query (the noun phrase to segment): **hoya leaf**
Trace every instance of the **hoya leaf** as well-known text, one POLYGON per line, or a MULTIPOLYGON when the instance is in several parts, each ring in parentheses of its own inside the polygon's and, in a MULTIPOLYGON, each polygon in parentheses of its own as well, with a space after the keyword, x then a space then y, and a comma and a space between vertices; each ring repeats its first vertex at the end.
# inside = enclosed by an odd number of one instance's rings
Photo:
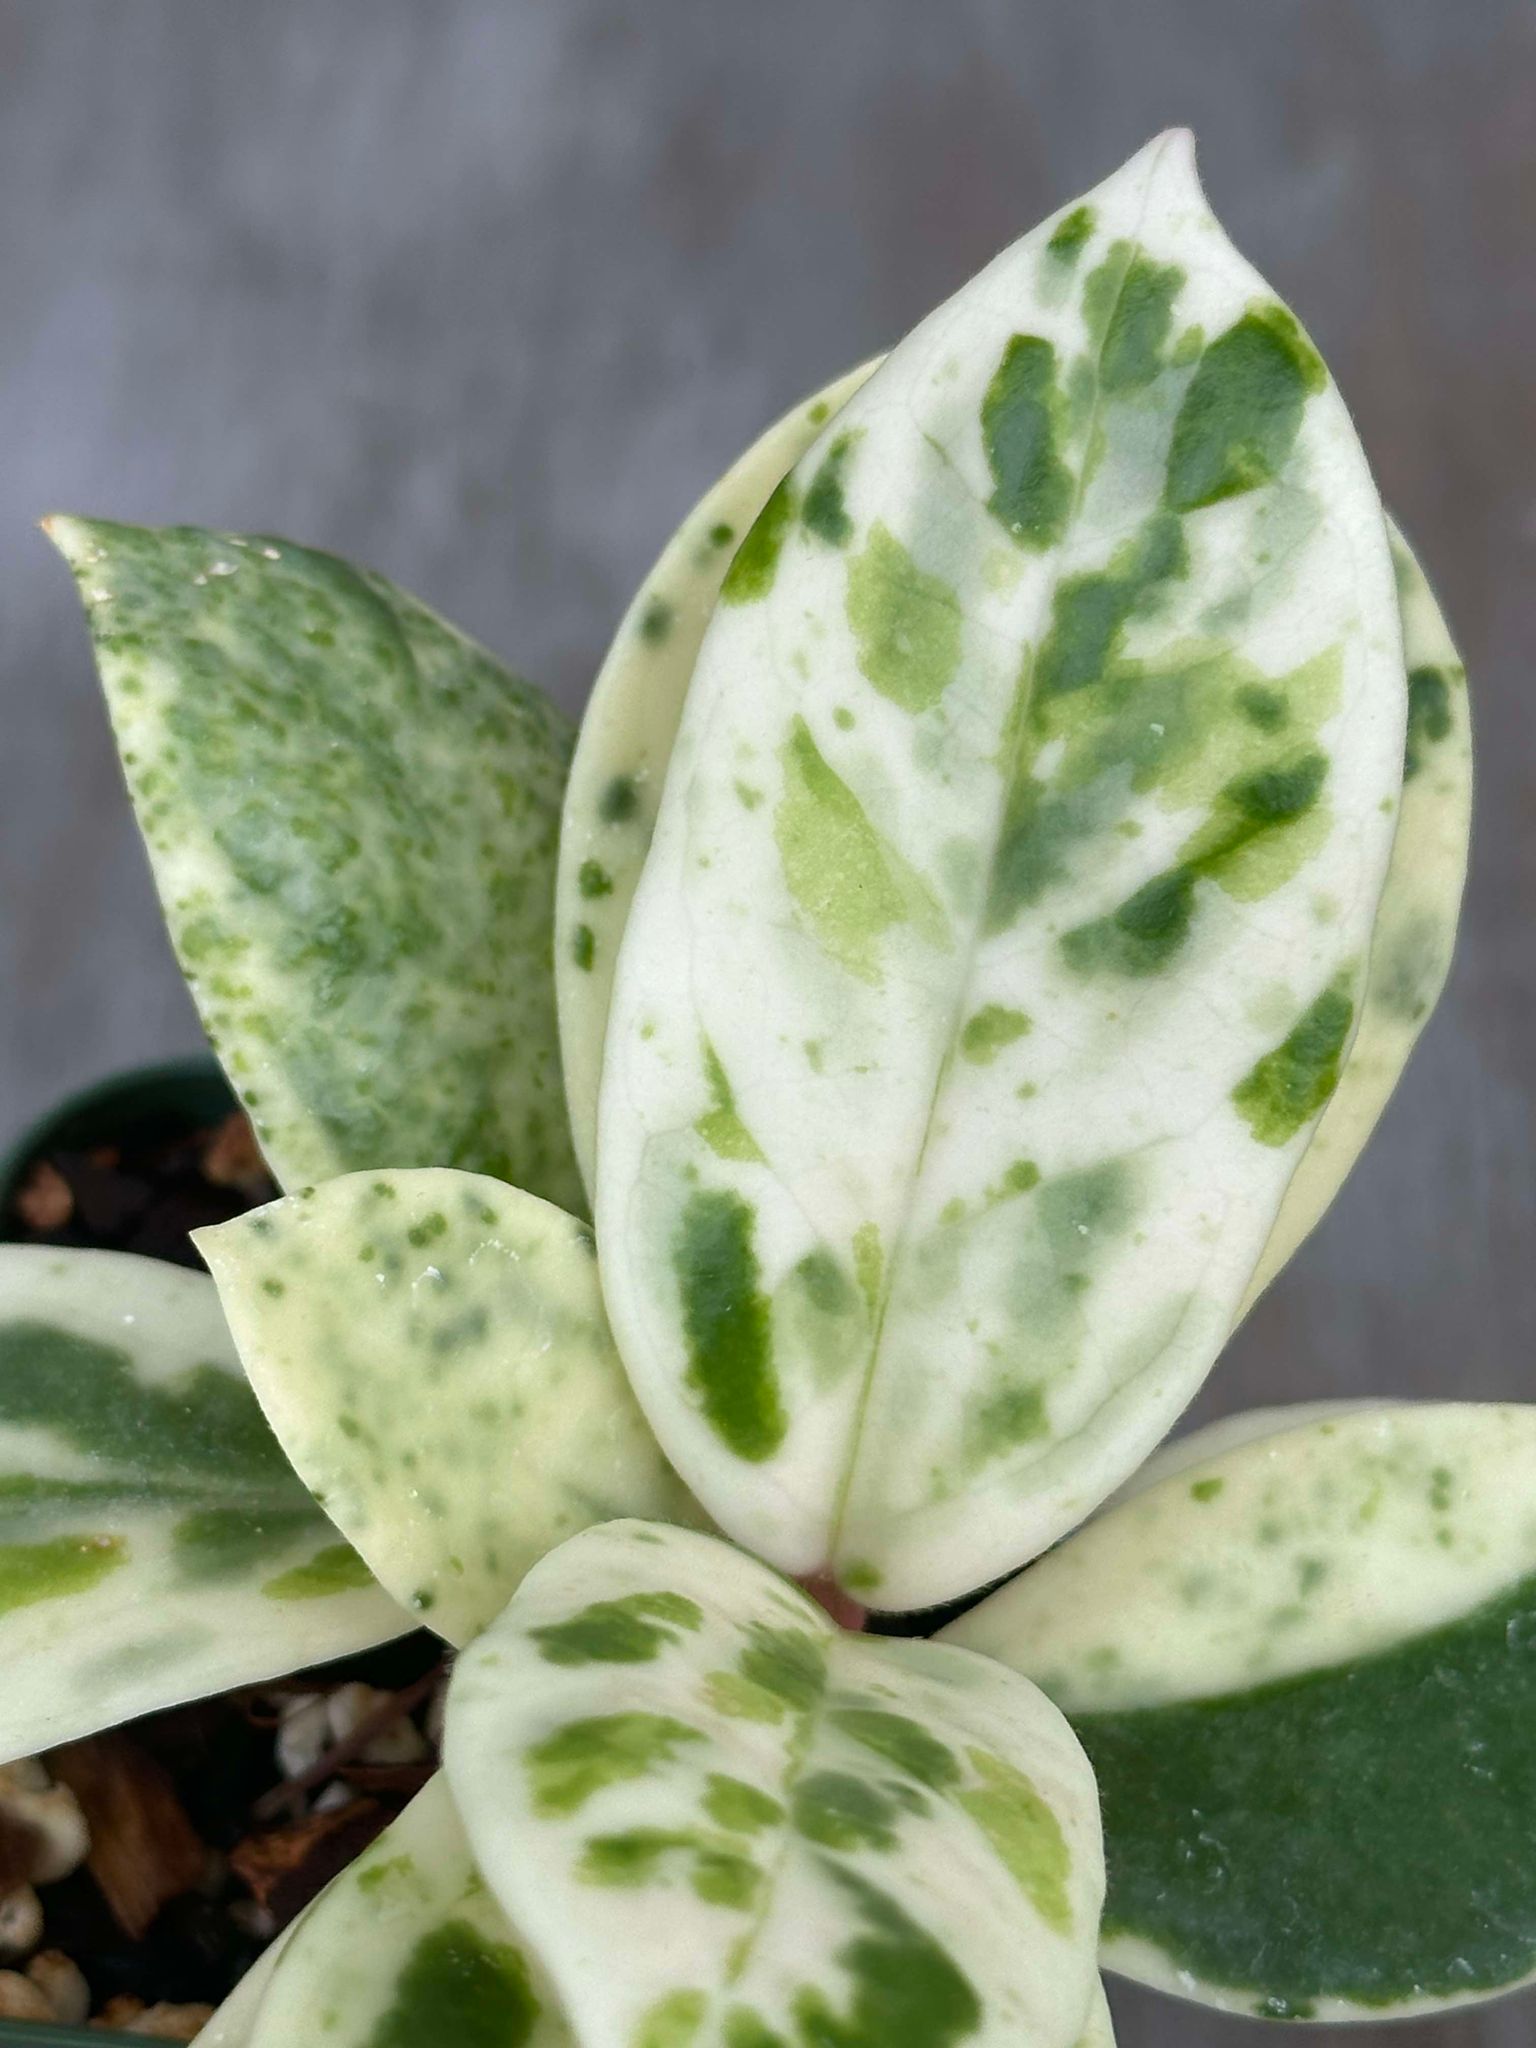
POLYGON ((328 1522, 290 1469, 239 1369, 212 1285, 199 1275, 134 1255, 30 1246, 0 1246, 0 1729, 0 1761, 48 1747, 143 1713, 352 1652, 403 1633, 412 1623, 328 1522))
POLYGON ((1104 1808, 1109 1879, 1104 1954, 1107 1967, 1216 2006, 1275 2018, 1362 2019, 1437 2009, 1495 1995, 1536 1974, 1536 1520, 1531 1503, 1536 1407, 1411 1404, 1270 1413, 1244 1438, 1221 1424, 1177 1447, 1152 1485, 1122 1501, 944 1633, 1035 1678, 1069 1714, 1095 1765, 1104 1808))
MULTIPOLYGON (((644 581, 626 613, 586 706, 567 787, 561 831, 556 909, 555 967, 565 1085, 575 1148, 588 1189, 593 1187, 599 1075, 617 951, 653 828, 661 787, 704 631, 738 549, 780 481, 874 366, 869 363, 839 379, 771 425, 692 510, 644 581)), ((841 496, 835 461, 825 468, 810 510, 826 537, 839 531, 841 496)), ((738 574, 749 581, 762 551, 762 535, 738 574)))
MULTIPOLYGON (((775 424, 691 513, 632 603, 594 689, 573 760, 562 830, 556 954, 565 1077, 575 1139, 587 1186, 592 1186, 597 1088, 616 954, 654 823, 654 810, 721 567, 711 551, 744 529, 783 474, 878 365, 876 361, 844 376, 775 424)), ((1427 579, 1397 528, 1388 521, 1411 701, 1405 783, 1371 951, 1359 1026, 1335 1090, 1286 1192, 1242 1307, 1245 1313, 1321 1220, 1369 1137, 1439 996, 1449 967, 1466 870, 1472 798, 1472 759, 1465 673, 1427 579)), ((971 1052, 1000 1049, 1024 1034, 1019 1013, 980 1013, 967 1024, 971 1052)))
POLYGON ((808 1598, 748 1557, 707 1536, 628 1521, 583 1533, 535 1567, 503 1616, 460 1657, 449 1694, 445 1766, 479 1866, 516 1928, 546 1962, 582 2048, 891 2048, 1074 2048, 1091 2002, 1101 1869, 1094 1785, 1069 1729, 1041 1694, 998 1666, 929 1643, 842 1635, 808 1598))
POLYGON ((445 1780, 439 1773, 356 1862, 331 1883, 300 1919, 262 1995, 247 2048, 288 2048, 322 2041, 337 2048, 573 2048, 554 1998, 477 1871, 445 1780))
POLYGON ((1406 692, 1392 571, 1381 510, 1346 412, 1309 343, 1205 209, 1185 136, 1158 140, 1075 210, 1026 237, 910 336, 846 405, 782 486, 781 507, 801 508, 839 443, 840 539, 776 514, 771 562, 714 615, 700 654, 616 977, 601 1096, 597 1206, 606 1298, 625 1364, 669 1456, 728 1533, 797 1574, 827 1569, 881 1607, 919 1606, 967 1590, 1053 1542, 1148 1453, 1199 1384, 1229 1331, 1290 1177, 1348 1053, 1402 776, 1406 692))
POLYGON ((489 1177, 431 1169, 345 1176, 197 1234, 252 1385, 296 1469, 392 1594, 451 1641, 463 1642, 502 1609, 531 1563, 577 1530, 623 1513, 696 1520, 698 1512, 662 1457, 629 1388, 604 1317, 590 1229, 562 1211, 489 1177))
POLYGON ((567 1205, 580 1199, 561 1095, 550 953, 558 814, 570 745, 566 721, 538 692, 386 579, 293 543, 185 527, 156 530, 58 517, 48 527, 79 581, 128 781, 178 955, 207 1028, 280 1182, 290 1187, 351 1170, 404 1163, 490 1171, 567 1205))
POLYGON ((1449 970, 1467 867, 1473 779, 1469 706, 1464 671, 1432 589, 1398 529, 1389 528, 1400 603, 1408 694, 1408 728, 1397 830, 1372 940, 1358 1030, 1330 1101, 1290 1184, 1244 1303, 1245 1310, 1273 1279, 1325 1213, 1369 1137, 1439 996, 1449 970))

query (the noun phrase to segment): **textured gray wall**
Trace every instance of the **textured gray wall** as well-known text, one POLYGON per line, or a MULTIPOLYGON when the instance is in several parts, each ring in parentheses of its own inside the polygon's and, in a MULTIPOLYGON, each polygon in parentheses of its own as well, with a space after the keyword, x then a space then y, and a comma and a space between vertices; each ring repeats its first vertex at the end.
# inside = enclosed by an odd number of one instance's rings
MULTIPOLYGON (((1368 1389, 1526 1395, 1536 1346, 1536 1172, 1531 1035, 1536 1008, 1536 677, 1536 8, 1507 0, 785 0, 750 7, 713 0, 267 0, 245 8, 186 0, 0 0, 0 1063, 0 1139, 71 1084, 199 1041, 164 942, 116 773, 68 580, 28 522, 51 508, 275 529, 359 556, 401 579, 577 707, 626 595, 688 502, 778 408, 893 338, 1007 240, 1174 120, 1197 127, 1208 189, 1233 234, 1307 319, 1351 401, 1388 497, 1435 572, 1472 669, 1481 779, 1475 868, 1456 980, 1370 1153, 1317 1239, 1243 1331, 1207 1396, 1207 1408, 1368 1389)), ((1203 2048, 1241 2039, 1245 2027, 1131 1994, 1120 1999, 1123 2048, 1203 2048)), ((1536 2006, 1532 2002, 1372 2038, 1462 2048, 1529 2044, 1536 2006)))

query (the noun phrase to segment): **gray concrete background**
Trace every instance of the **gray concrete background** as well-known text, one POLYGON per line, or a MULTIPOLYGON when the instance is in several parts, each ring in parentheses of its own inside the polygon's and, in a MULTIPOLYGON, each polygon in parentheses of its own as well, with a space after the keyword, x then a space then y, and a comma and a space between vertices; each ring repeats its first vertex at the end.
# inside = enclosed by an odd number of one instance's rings
MULTIPOLYGON (((1536 8, 1510 0, 948 0, 633 0, 326 0, 225 7, 183 0, 0 1, 0 1139, 74 1083, 200 1041, 163 939, 107 737, 68 580, 29 522, 50 508, 273 529, 358 556, 402 580, 577 708, 625 597, 690 500, 776 410, 894 337, 1015 234, 1175 120, 1197 128, 1208 189, 1232 233, 1311 326, 1353 407, 1384 489, 1440 583, 1472 672, 1481 782, 1474 873, 1455 983, 1372 1147, 1321 1233, 1242 1332, 1206 1395, 1206 1409, 1366 1390, 1528 1396, 1536 1344, 1536 1177, 1531 1036, 1536 983, 1536 736, 1531 709, 1536 622, 1536 8)), ((1123 2048, 1218 2048, 1247 2027, 1132 1993, 1119 1999, 1123 2048)), ((1526 2048, 1536 2001, 1372 2036, 1456 2048, 1526 2048)))

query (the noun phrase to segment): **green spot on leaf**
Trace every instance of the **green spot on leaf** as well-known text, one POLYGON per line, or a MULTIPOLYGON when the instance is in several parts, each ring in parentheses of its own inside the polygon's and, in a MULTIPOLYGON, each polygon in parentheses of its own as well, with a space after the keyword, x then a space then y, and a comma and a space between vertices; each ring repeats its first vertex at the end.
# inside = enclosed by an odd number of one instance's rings
POLYGON ((1211 343, 1199 361, 1176 418, 1169 452, 1164 497, 1169 507, 1182 512, 1204 507, 1270 483, 1280 473, 1294 444, 1307 399, 1326 388, 1326 371, 1292 315, 1278 303, 1254 307, 1211 343))
POLYGON ((876 985, 880 980, 878 941, 891 928, 910 922, 931 944, 945 944, 948 932, 942 912, 928 887, 877 832, 855 794, 823 757, 805 721, 797 715, 782 753, 785 786, 775 813, 774 834, 790 894, 820 944, 855 978, 876 985))
POLYGON ((735 1455, 754 1463, 773 1456, 788 1429, 772 1359, 770 1305, 759 1286, 760 1269, 753 1242, 756 1211, 732 1190, 708 1190, 691 1195, 681 1217, 673 1250, 690 1358, 687 1383, 701 1396, 706 1420, 735 1455))
POLYGON ((923 1785, 937 1791, 947 1791, 960 1777, 959 1765, 952 1751, 916 1721, 885 1709, 835 1708, 829 1717, 833 1724, 863 1747, 886 1760, 923 1785))
POLYGON ((1046 254, 1065 267, 1072 267, 1092 235, 1096 218, 1094 209, 1088 205, 1080 205, 1065 215, 1057 225, 1047 243, 1046 254))
POLYGON ((449 1920, 419 1939, 397 1978, 393 2001, 369 2035, 366 2048, 486 2048, 518 2048, 529 2039, 541 2008, 531 1988, 524 1959, 512 1945, 490 1941, 466 1920, 449 1920))
POLYGON ((730 1832, 750 1834, 782 1821, 784 1810, 779 1801, 749 1783, 724 1774, 712 1773, 709 1777, 704 1803, 706 1814, 720 1827, 730 1832))
POLYGON ((641 1888, 665 1882, 669 1864, 680 1861, 688 1873, 689 1886, 702 1902, 737 1911, 751 1910, 761 1886, 762 1873, 747 1855, 734 1846, 713 1841, 699 1831, 641 1826, 589 1839, 576 1870, 583 1882, 610 1887, 641 1888))
POLYGON ((990 1002, 967 1019, 960 1036, 960 1049, 964 1058, 976 1065, 989 1065, 1001 1051, 1027 1034, 1031 1028, 1031 1019, 1023 1011, 990 1002))
POLYGON ((304 1532, 314 1528, 316 1517, 312 1508, 300 1507, 289 1510, 262 1511, 243 1508, 213 1508, 196 1510, 178 1519, 171 1532, 173 1549, 181 1578, 188 1583, 207 1583, 245 1575, 273 1553, 285 1548, 304 1532))
POLYGON ((707 2009, 707 1999, 703 1990, 681 1989, 666 1994, 643 2014, 633 2038, 633 2048, 692 2048, 707 2009))
POLYGON ((1335 1090, 1355 1011, 1351 998, 1341 990, 1333 987, 1317 998, 1278 1047, 1261 1058, 1233 1092, 1233 1102, 1259 1142, 1272 1147, 1283 1146, 1322 1109, 1335 1090))
POLYGON ((803 2048, 939 2048, 954 2048, 979 2028, 984 2012, 974 1989, 945 1948, 889 1896, 848 1867, 828 1863, 828 1875, 851 1896, 867 1930, 838 1952, 838 1961, 850 1980, 851 1998, 846 2014, 839 2014, 820 1987, 803 1987, 794 1996, 793 2009, 803 2048))
POLYGON ((827 545, 842 548, 853 534, 853 524, 845 505, 846 478, 849 459, 860 437, 856 431, 839 435, 832 443, 806 490, 801 516, 806 529, 827 545))
POLYGON ((1060 941, 1064 958, 1075 971, 1086 974, 1106 971, 1138 979, 1162 971, 1178 953, 1188 936, 1193 908, 1195 875, 1186 867, 1153 878, 1111 914, 1065 933, 1060 941))
POLYGON ((921 571, 900 541, 880 522, 874 523, 864 549, 849 564, 846 598, 847 619, 855 637, 859 669, 880 693, 906 711, 917 714, 937 706, 959 668, 962 614, 953 588, 940 577, 921 571))
POLYGON ((604 824, 626 823, 634 817, 639 805, 639 792, 634 778, 626 774, 612 777, 604 788, 598 802, 598 816, 604 824))
POLYGON ((1185 273, 1176 265, 1160 265, 1123 242, 1117 242, 1084 285, 1084 313, 1091 330, 1102 335, 1098 380, 1105 393, 1120 394, 1145 387, 1163 367, 1173 305, 1185 281, 1185 273))
POLYGON ((957 1791, 954 1797, 979 1825, 1019 1887, 1045 1921, 1063 1935, 1071 1930, 1072 1918, 1067 1887, 1071 1864, 1069 1852, 1058 1819, 1027 1777, 1004 1759, 976 1747, 965 1753, 980 1782, 957 1791))
POLYGON ((983 441, 994 488, 987 507, 1019 544, 1041 551, 1061 539, 1072 501, 1073 479, 1058 450, 1064 409, 1057 382, 1056 355, 1051 343, 1037 336, 1017 334, 1010 338, 983 398, 980 417, 983 441))
POLYGON ((634 1711, 572 1721, 530 1748, 525 1759, 534 1810, 547 1819, 574 1814, 599 1790, 613 1784, 644 1777, 668 1764, 680 1746, 700 1739, 698 1731, 670 1716, 634 1711))
POLYGON ((785 478, 776 488, 742 542, 721 586, 720 599, 728 605, 738 606, 766 598, 774 582, 783 545, 795 514, 795 491, 791 479, 785 478))
POLYGON ((1429 748, 1449 735, 1452 724, 1450 708, 1450 680, 1444 668, 1427 665, 1413 669, 1408 676, 1408 704, 1404 770, 1405 780, 1419 773, 1429 748))
POLYGON ((733 1161, 761 1163, 765 1157, 738 1112, 729 1079, 712 1045, 705 1039, 702 1049, 705 1078, 710 1091, 711 1107, 696 1123, 697 1132, 719 1157, 733 1161))
POLYGON ((653 1661, 662 1650, 677 1643, 685 1631, 695 1630, 702 1624, 702 1612, 694 1601, 673 1592, 640 1592, 614 1600, 594 1602, 567 1621, 536 1627, 528 1631, 546 1661, 559 1665, 599 1663, 629 1664, 653 1661))
POLYGON ((671 604, 658 596, 652 596, 643 607, 638 629, 641 639, 649 645, 659 645, 667 639, 675 622, 675 613, 671 604))
POLYGON ((66 1534, 38 1544, 0 1545, 0 1614, 45 1601, 66 1597, 90 1590, 112 1572, 128 1562, 128 1545, 120 1538, 106 1535, 66 1534))
POLYGON ((327 1597, 372 1585, 372 1576, 364 1560, 347 1544, 336 1544, 325 1547, 306 1563, 291 1569, 264 1584, 261 1589, 264 1596, 276 1600, 307 1600, 327 1597))
POLYGON ((843 1851, 865 1848, 883 1852, 895 1847, 900 1810, 897 1802, 868 1781, 845 1772, 826 1770, 810 1773, 793 1790, 791 1805, 793 1826, 805 1838, 827 1848, 843 1851))

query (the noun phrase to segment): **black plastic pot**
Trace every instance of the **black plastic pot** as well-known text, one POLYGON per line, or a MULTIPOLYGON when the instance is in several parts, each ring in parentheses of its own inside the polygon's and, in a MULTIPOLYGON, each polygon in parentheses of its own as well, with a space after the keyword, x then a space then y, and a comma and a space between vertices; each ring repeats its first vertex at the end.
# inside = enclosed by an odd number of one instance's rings
POLYGON ((50 1149, 77 1150, 100 1144, 132 1145, 157 1138, 173 1140, 219 1122, 239 1106, 217 1061, 205 1054, 127 1071, 86 1086, 29 1126, 0 1155, 0 1243, 19 1239, 13 1205, 24 1172, 32 1160, 50 1149))
MULTIPOLYGON (((6 2048, 102 2048, 102 2043, 110 2043, 114 2037, 112 2033, 96 2029, 90 2031, 41 2022, 31 2022, 0 2019, 0 2043, 6 2044, 6 2048)), ((124 2034, 117 2037, 131 2044, 137 2037, 131 2034, 124 2034)))

